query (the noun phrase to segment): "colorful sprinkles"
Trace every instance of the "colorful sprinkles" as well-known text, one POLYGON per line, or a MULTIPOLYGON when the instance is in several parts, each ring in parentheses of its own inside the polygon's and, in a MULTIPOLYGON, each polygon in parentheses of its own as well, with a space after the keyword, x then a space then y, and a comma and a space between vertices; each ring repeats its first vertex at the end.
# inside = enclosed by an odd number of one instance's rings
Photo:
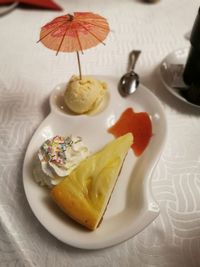
POLYGON ((42 154, 44 154, 46 158, 44 159, 47 161, 61 166, 65 164, 66 164, 67 160, 65 150, 66 152, 67 147, 71 147, 73 144, 81 141, 81 137, 80 137, 74 142, 71 137, 68 137, 56 136, 44 142, 40 149, 41 149, 42 154))

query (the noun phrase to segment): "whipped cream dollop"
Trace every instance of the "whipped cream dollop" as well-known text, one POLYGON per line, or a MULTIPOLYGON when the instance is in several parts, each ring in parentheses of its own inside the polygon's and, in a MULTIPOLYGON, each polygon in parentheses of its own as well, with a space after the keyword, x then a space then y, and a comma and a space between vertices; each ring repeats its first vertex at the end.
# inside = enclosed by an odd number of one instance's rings
POLYGON ((51 187, 59 183, 65 176, 69 175, 74 168, 84 159, 89 155, 89 151, 83 142, 81 137, 69 136, 68 137, 58 136, 58 135, 54 137, 45 141, 40 148, 38 152, 38 157, 34 169, 34 177, 37 183, 43 186, 45 185, 51 187))

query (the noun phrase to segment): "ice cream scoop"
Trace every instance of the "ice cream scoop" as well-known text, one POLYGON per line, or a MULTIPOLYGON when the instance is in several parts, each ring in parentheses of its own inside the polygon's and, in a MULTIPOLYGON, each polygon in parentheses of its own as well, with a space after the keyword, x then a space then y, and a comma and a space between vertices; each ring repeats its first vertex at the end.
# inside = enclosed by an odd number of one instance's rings
POLYGON ((105 82, 100 81, 92 77, 88 76, 83 76, 81 80, 79 77, 74 75, 70 80, 67 86, 64 96, 64 100, 67 107, 72 111, 78 114, 81 114, 86 113, 94 109, 96 109, 103 99, 105 95, 107 90, 107 86, 105 82))

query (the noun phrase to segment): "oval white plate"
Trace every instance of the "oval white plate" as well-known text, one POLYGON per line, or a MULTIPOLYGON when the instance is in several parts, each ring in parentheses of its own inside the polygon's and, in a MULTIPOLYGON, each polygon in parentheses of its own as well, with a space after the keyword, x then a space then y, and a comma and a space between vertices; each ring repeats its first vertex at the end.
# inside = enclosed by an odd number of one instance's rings
POLYGON ((62 109, 62 104, 59 99, 63 94, 65 85, 59 85, 53 91, 50 98, 51 113, 41 124, 33 136, 28 147, 25 157, 23 169, 23 181, 26 195, 31 208, 38 219, 45 228, 58 239, 70 245, 81 248, 90 249, 99 249, 114 245, 124 241, 134 236, 143 229, 157 217, 159 213, 159 208, 152 195, 150 178, 153 170, 161 154, 166 138, 166 119, 162 108, 156 97, 147 89, 142 84, 135 94, 123 99, 117 91, 117 79, 113 77, 96 77, 96 78, 106 81, 109 87, 110 98, 106 107, 103 111, 95 115, 90 116, 86 115, 72 115, 65 113, 62 109), (36 184, 33 178, 32 171, 33 159, 42 143, 47 139, 55 135, 68 135, 72 134, 82 136, 92 153, 101 148, 108 142, 115 138, 106 131, 119 117, 122 112, 128 107, 132 107, 137 112, 143 111, 148 112, 152 121, 153 131, 153 135, 147 148, 140 157, 135 157, 132 149, 128 153, 102 222, 98 229, 94 231, 89 231, 84 228, 73 221, 57 207, 50 197, 47 189, 43 188, 36 184))
POLYGON ((194 107, 200 108, 200 106, 190 102, 180 94, 180 90, 175 88, 171 87, 171 78, 172 80, 171 73, 172 73, 171 69, 171 65, 174 64, 178 64, 185 65, 189 51, 189 47, 185 48, 178 49, 167 55, 163 61, 161 62, 160 69, 160 74, 161 80, 168 91, 178 98, 182 101, 194 107))

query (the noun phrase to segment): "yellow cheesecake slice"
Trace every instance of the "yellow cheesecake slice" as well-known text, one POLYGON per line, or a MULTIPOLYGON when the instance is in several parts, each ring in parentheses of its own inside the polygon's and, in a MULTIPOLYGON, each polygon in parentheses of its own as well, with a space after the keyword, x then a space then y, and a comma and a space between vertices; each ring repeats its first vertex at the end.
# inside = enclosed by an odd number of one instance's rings
POLYGON ((128 133, 110 142, 101 150, 85 159, 61 182, 51 190, 51 194, 54 200, 61 209, 69 216, 89 229, 93 230, 97 228, 103 216, 116 182, 125 158, 127 153, 133 142, 133 134, 128 133))

